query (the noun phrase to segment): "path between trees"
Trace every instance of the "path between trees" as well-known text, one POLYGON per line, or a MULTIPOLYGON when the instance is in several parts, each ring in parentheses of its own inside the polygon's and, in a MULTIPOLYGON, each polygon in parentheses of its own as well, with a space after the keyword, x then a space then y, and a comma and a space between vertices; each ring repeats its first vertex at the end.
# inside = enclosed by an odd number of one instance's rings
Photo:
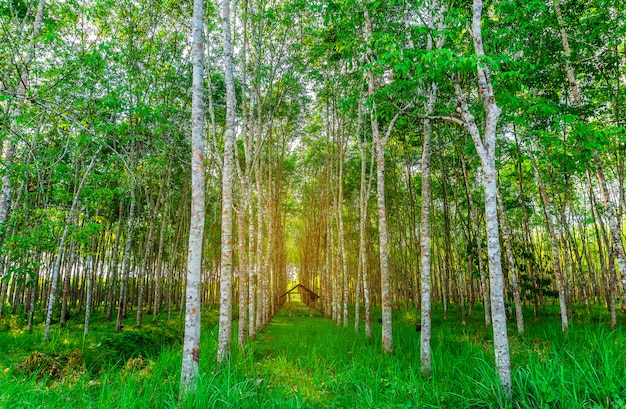
MULTIPOLYGON (((345 328, 322 316, 320 312, 313 310, 310 318, 308 306, 296 300, 291 306, 291 318, 289 314, 289 306, 285 305, 274 317, 270 323, 258 337, 253 350, 256 375, 266 388, 275 390, 277 394, 293 396, 293 400, 283 403, 288 407, 397 407, 398 403, 407 404, 415 401, 417 384, 414 378, 419 371, 419 359, 414 369, 412 365, 400 363, 408 358, 384 355, 380 347, 380 327, 373 339, 367 339, 363 332, 355 335, 353 327, 345 328)), ((419 335, 413 340, 419 345, 419 335)))

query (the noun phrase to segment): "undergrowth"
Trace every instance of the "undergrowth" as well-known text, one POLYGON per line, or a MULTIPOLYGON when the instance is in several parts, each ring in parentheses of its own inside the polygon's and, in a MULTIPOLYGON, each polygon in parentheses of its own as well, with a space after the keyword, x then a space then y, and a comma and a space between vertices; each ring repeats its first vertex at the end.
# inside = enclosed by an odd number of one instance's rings
POLYGON ((365 338, 363 325, 356 335, 352 322, 348 329, 316 314, 290 317, 286 310, 279 311, 268 327, 241 351, 234 346, 230 361, 218 369, 214 361, 217 344, 217 315, 215 311, 204 314, 199 378, 195 394, 180 396, 179 386, 182 333, 182 319, 166 320, 163 316, 135 330, 130 322, 121 333, 112 332, 113 324, 94 319, 89 336, 83 339, 81 325, 75 324, 62 329, 55 328, 50 342, 44 344, 42 324, 29 334, 13 317, 5 321, 0 334, 0 377, 0 408, 383 408, 626 408, 626 335, 621 327, 609 330, 604 312, 582 313, 574 318, 567 334, 562 333, 556 311, 548 313, 539 324, 527 321, 527 334, 517 335, 513 325, 509 328, 513 378, 513 400, 508 402, 500 387, 494 364, 491 329, 485 327, 481 309, 477 308, 465 326, 461 325, 454 308, 450 308, 450 319, 443 320, 441 311, 434 311, 432 344, 433 368, 431 376, 425 378, 420 371, 418 315, 412 310, 394 311, 394 354, 384 354, 381 350, 380 327, 374 315, 372 339, 365 338))

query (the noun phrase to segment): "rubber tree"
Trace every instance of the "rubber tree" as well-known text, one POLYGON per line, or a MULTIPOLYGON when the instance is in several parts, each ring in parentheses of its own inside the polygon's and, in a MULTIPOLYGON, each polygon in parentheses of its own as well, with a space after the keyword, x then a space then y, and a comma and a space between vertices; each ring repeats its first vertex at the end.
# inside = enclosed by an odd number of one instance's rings
POLYGON ((222 37, 224 57, 224 67, 226 91, 226 123, 224 139, 224 151, 222 171, 222 216, 221 239, 220 281, 220 313, 217 358, 218 363, 222 363, 229 357, 232 334, 232 279, 233 227, 233 181, 234 159, 235 129, 235 105, 236 101, 233 68, 233 48, 231 42, 231 23, 230 0, 223 0, 222 5, 222 37))
POLYGON ((203 0, 194 0, 192 20, 193 79, 192 86, 192 111, 191 115, 192 143, 191 159, 192 177, 191 183, 192 187, 191 210, 187 262, 187 275, 185 295, 185 325, 181 374, 181 392, 195 392, 196 380, 198 375, 200 348, 201 310, 200 287, 202 263, 202 254, 205 217, 204 213, 205 203, 204 140, 204 106, 203 102, 204 82, 203 76, 204 72, 203 10, 203 0))

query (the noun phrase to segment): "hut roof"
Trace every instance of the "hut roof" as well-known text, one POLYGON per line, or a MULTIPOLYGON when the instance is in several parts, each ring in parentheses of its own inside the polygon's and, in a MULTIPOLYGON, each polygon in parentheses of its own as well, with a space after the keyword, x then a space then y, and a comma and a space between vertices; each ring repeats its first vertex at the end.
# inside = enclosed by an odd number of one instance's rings
POLYGON ((320 298, 320 296, 305 286, 301 284, 298 284, 280 296, 283 297, 293 292, 297 289, 298 289, 298 294, 301 290, 308 294, 311 299, 313 301, 319 298, 320 298))

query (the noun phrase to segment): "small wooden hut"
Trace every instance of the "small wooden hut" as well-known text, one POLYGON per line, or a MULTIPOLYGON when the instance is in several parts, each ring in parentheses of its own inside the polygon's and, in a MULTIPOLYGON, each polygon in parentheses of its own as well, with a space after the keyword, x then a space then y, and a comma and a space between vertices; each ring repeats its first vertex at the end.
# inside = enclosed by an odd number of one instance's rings
POLYGON ((291 316, 292 309, 296 310, 299 308, 292 308, 291 301, 291 294, 298 294, 302 302, 307 305, 309 314, 309 316, 312 316, 311 309, 317 309, 317 301, 319 300, 320 296, 302 284, 298 284, 292 288, 282 295, 281 294, 280 299, 281 303, 288 302, 288 306, 289 316, 291 316))

